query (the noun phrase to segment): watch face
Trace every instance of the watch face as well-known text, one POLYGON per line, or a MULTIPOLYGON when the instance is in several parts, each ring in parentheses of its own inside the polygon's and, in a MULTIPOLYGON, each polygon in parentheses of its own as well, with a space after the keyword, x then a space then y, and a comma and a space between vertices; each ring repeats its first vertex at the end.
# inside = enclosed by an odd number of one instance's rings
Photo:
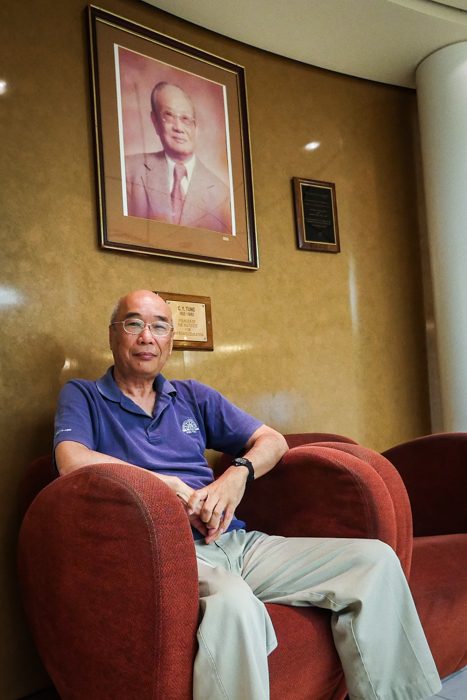
POLYGON ((238 457, 240 458, 235 458, 232 463, 236 466, 243 466, 247 467, 248 471, 248 476, 247 480, 251 481, 252 480, 254 479, 254 470, 251 461, 246 458, 242 457, 238 457))

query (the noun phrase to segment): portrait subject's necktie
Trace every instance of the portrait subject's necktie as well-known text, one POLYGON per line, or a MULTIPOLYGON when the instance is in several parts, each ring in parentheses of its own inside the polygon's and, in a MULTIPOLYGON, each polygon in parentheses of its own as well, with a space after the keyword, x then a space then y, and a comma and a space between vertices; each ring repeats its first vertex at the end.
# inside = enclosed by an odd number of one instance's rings
POLYGON ((173 186, 171 194, 172 212, 172 220, 174 224, 179 224, 181 218, 184 196, 181 184, 182 179, 187 175, 187 173, 185 165, 181 163, 175 163, 174 170, 174 175, 173 186))

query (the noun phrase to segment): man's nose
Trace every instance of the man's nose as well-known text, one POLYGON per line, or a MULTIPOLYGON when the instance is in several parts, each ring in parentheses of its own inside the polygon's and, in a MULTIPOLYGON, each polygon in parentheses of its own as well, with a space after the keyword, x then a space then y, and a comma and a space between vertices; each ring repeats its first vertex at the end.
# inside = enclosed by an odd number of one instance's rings
POLYGON ((140 333, 138 339, 142 339, 145 342, 153 342, 154 338, 150 330, 149 325, 150 324, 146 324, 144 328, 140 333))
POLYGON ((182 116, 178 115, 174 115, 173 122, 173 126, 176 130, 181 131, 183 130, 184 126, 182 119, 182 116))

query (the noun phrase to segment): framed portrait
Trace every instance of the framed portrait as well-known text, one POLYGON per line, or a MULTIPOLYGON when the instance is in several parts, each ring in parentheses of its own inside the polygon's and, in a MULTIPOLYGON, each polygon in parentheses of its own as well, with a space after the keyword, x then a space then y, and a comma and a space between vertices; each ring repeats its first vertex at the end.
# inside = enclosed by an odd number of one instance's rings
POLYGON ((245 78, 243 67, 91 5, 88 12, 96 153, 99 227, 100 244, 103 248, 232 266, 256 269, 258 265, 245 78))
POLYGON ((334 183, 306 179, 296 177, 292 179, 296 221, 297 244, 299 249, 312 251, 336 253, 340 252, 340 247, 337 214, 336 194, 334 183))

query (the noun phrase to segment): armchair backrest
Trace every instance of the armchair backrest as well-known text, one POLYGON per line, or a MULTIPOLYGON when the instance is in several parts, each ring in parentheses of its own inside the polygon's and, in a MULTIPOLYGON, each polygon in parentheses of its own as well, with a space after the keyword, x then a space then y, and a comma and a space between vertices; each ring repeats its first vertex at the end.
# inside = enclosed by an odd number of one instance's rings
POLYGON ((467 479, 467 433, 438 433, 418 438, 398 445, 383 452, 384 457, 392 463, 402 478, 409 496, 413 517, 414 532, 416 536, 422 536, 463 533, 467 532, 467 510, 465 502, 465 486, 467 479))
POLYGON ((19 505, 21 518, 23 518, 29 507, 35 498, 43 488, 56 479, 59 475, 53 461, 52 454, 47 454, 36 459, 28 465, 26 469, 20 484, 19 495, 19 505))

